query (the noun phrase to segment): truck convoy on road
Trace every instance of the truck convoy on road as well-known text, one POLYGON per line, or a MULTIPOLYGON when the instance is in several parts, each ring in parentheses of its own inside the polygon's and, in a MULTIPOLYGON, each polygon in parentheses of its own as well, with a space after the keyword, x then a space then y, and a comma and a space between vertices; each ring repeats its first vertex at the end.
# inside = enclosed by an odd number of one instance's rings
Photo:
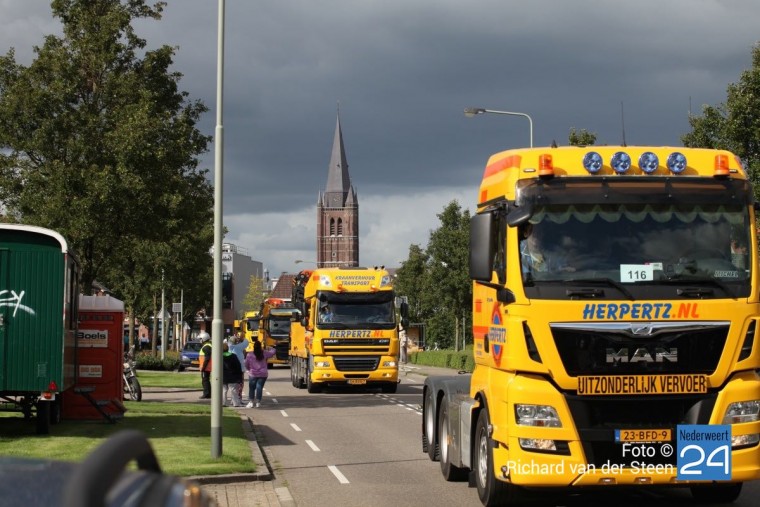
POLYGON ((518 499, 523 488, 564 488, 667 485, 690 487, 694 498, 704 502, 727 502, 738 498, 743 482, 760 478, 760 359, 758 333, 760 287, 755 197, 739 158, 726 151, 684 148, 591 146, 510 150, 492 155, 485 168, 470 232, 470 275, 473 280, 474 373, 425 379, 423 399, 422 447, 432 460, 438 460, 447 481, 469 477, 484 505, 496 505, 518 499))
POLYGON ((0 224, 0 405, 19 408, 28 419, 36 412, 37 433, 49 433, 50 424, 59 422, 61 418, 62 393, 73 386, 76 380, 76 338, 79 292, 78 272, 79 265, 66 240, 57 232, 39 227, 11 224, 0 224))
POLYGON ((395 309, 395 297, 389 273, 385 269, 351 268, 325 268, 312 271, 302 271, 295 277, 291 300, 298 310, 300 321, 292 324, 289 356, 292 383, 296 387, 306 387, 309 393, 319 392, 325 385, 379 386, 385 393, 395 393, 398 385, 399 321, 406 322, 406 303, 401 304, 398 318, 395 309))
POLYGON ((290 340, 291 320, 296 310, 290 302, 279 298, 266 298, 262 304, 260 312, 259 329, 259 336, 262 341, 262 345, 266 348, 275 347, 276 354, 267 360, 270 369, 273 365, 287 365, 290 345, 290 340))

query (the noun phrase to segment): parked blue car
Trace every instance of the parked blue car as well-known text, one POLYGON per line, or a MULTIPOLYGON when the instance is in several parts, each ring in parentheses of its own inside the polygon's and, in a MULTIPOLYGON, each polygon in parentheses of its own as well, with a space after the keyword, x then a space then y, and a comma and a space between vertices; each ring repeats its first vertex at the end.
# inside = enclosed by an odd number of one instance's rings
POLYGON ((179 370, 182 371, 186 368, 190 367, 199 368, 199 352, 202 346, 202 342, 198 341, 188 341, 182 349, 179 370))

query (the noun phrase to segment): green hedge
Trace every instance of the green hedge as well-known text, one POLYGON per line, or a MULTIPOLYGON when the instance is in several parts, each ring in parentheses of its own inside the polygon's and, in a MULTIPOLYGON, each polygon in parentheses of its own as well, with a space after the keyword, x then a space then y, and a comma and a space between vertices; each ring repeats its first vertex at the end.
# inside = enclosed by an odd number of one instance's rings
POLYGON ((156 355, 151 351, 142 351, 137 353, 135 359, 137 369, 142 370, 152 370, 169 371, 179 369, 180 361, 179 353, 175 351, 167 351, 163 360, 159 351, 156 355))
POLYGON ((464 351, 442 350, 420 351, 409 354, 409 362, 414 364, 441 367, 472 372, 474 368, 474 359, 471 347, 464 351))

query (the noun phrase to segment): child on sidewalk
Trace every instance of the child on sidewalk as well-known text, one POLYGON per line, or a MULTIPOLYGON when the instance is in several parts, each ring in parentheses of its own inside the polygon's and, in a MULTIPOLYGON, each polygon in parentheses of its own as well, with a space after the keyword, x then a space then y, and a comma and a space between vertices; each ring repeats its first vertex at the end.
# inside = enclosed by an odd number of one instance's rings
POLYGON ((223 349, 223 405, 226 406, 228 398, 228 390, 231 394, 232 404, 233 407, 242 407, 242 400, 240 394, 237 389, 237 384, 243 382, 243 370, 237 356, 229 350, 228 344, 224 342, 223 349))

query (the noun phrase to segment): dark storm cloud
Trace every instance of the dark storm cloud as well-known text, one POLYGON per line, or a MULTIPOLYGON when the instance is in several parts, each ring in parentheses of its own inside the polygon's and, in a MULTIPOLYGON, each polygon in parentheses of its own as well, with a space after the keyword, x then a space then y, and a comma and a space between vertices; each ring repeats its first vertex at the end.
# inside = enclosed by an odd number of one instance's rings
MULTIPOLYGON (((535 145, 566 144, 570 127, 596 132, 599 144, 616 144, 622 140, 622 101, 627 144, 680 144, 680 136, 688 131, 687 112, 724 101, 726 87, 751 65, 751 47, 760 37, 756 28, 760 5, 756 0, 644 0, 633 2, 598 0, 471 1, 439 0, 313 0, 253 2, 246 0, 226 0, 224 141, 225 223, 231 231, 227 239, 248 249, 274 273, 294 269, 292 259, 314 259, 316 200, 326 181, 338 102, 352 180, 360 195, 361 262, 393 265, 405 257, 410 243, 425 245, 430 230, 438 225, 436 215, 452 198, 471 208, 484 164, 491 152, 528 145, 528 123, 525 118, 487 115, 467 120, 462 113, 463 107, 474 106, 529 113, 533 120, 535 145)), ((169 0, 162 22, 141 21, 136 28, 152 48, 162 44, 178 46, 174 68, 185 75, 179 86, 211 108, 198 127, 213 136, 216 112, 217 2, 210 0, 169 0)), ((0 1, 3 15, 0 48, 16 46, 20 58, 57 25, 50 20, 47 2, 0 1)), ((213 174, 214 146, 202 162, 213 174)))

